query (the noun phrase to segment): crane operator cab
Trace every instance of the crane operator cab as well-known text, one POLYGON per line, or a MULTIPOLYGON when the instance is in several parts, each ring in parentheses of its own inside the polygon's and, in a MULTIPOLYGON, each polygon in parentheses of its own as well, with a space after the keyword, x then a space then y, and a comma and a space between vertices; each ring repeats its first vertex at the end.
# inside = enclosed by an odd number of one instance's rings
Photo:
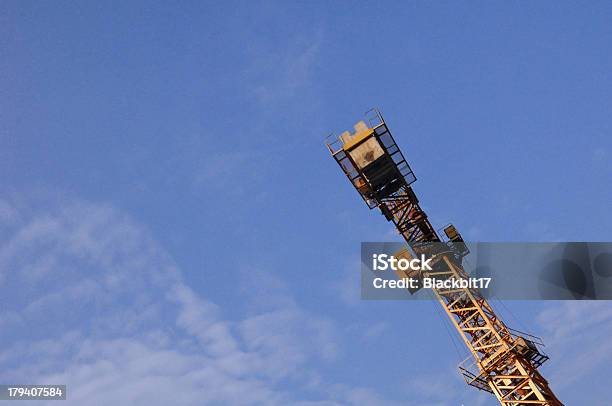
POLYGON ((394 140, 387 126, 379 112, 375 111, 367 117, 369 125, 362 121, 354 125, 354 132, 348 131, 343 132, 336 141, 327 144, 330 151, 345 173, 370 208, 377 207, 382 200, 394 194, 403 186, 409 186, 417 179, 394 140))

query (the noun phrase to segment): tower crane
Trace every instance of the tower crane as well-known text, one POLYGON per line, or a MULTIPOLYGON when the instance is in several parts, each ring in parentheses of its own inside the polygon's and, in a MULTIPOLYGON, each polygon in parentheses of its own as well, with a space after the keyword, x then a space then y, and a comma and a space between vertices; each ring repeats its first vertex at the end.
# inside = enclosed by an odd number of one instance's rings
MULTIPOLYGON (((444 228, 445 240, 441 238, 420 206, 412 185, 416 180, 414 173, 397 145, 381 113, 374 108, 366 113, 365 121, 356 123, 354 132, 346 131, 337 137, 329 136, 326 144, 332 156, 370 209, 378 208, 387 220, 393 223, 399 233, 407 243, 407 247, 398 254, 408 259, 424 254, 434 255, 432 271, 422 271, 419 277, 430 277, 459 280, 469 278, 462 265, 462 259, 470 252, 458 230, 452 224, 444 228)), ((549 358, 540 349, 542 342, 536 337, 521 333, 506 326, 496 314, 484 296, 475 288, 432 288, 433 293, 472 355, 458 366, 467 384, 493 394, 503 406, 539 405, 554 406, 563 406, 537 369, 549 358)))

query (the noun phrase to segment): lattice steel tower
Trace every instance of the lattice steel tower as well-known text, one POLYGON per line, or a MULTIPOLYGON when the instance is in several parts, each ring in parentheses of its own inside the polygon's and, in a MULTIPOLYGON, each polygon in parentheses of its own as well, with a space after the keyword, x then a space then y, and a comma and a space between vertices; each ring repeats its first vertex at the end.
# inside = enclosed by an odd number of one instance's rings
MULTIPOLYGON (((355 133, 347 131, 336 138, 328 137, 327 145, 334 158, 370 209, 378 208, 389 222, 393 223, 409 246, 398 255, 410 258, 422 254, 435 255, 433 271, 424 271, 419 277, 466 279, 468 275, 462 266, 462 260, 469 252, 459 232, 451 224, 443 230, 447 238, 444 242, 430 223, 410 185, 416 181, 416 177, 399 149, 380 112, 374 109, 366 113, 366 120, 355 125, 355 133)), ((466 288, 462 289, 433 289, 434 294, 465 343, 472 355, 458 366, 467 384, 495 395, 501 404, 507 406, 530 405, 562 406, 537 368, 549 358, 539 349, 542 344, 538 338, 510 329, 499 319, 487 301, 478 290, 466 288)))

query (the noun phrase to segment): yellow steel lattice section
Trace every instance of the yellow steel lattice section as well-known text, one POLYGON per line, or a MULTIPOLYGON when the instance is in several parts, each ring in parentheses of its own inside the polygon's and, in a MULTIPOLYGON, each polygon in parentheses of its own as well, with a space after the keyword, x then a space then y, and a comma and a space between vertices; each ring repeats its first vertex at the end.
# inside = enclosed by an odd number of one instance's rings
MULTIPOLYGON (((424 272, 421 276, 458 280, 467 278, 467 274, 461 266, 461 258, 469 252, 462 239, 453 226, 446 227, 445 232, 453 242, 461 242, 452 248, 436 252, 440 239, 421 207, 411 185, 417 179, 396 143, 380 113, 372 109, 366 116, 368 124, 362 121, 355 125, 355 133, 346 131, 337 139, 327 143, 331 154, 370 209, 378 208, 388 221, 392 221, 411 249, 402 251, 406 256, 425 254, 434 255, 434 271, 424 272)), ((515 335, 497 316, 485 298, 474 288, 432 290, 473 356, 469 365, 461 364, 460 369, 467 383, 477 388, 494 394, 502 405, 514 406, 525 405, 562 406, 537 368, 548 358, 539 352, 533 342, 524 337, 515 335)))
MULTIPOLYGON (((555 396, 545 380, 526 356, 522 354, 515 338, 501 320, 499 320, 487 301, 475 289, 433 289, 435 295, 475 359, 479 374, 472 374, 467 382, 481 389, 493 393, 503 405, 537 405, 558 406, 562 404, 555 396)), ((427 251, 430 241, 440 241, 435 231, 415 199, 413 191, 399 190, 397 198, 388 198, 384 203, 393 216, 393 220, 399 231, 415 252, 427 251)), ((467 275, 451 253, 442 253, 435 258, 436 270, 424 272, 423 276, 441 279, 466 279, 467 275)))

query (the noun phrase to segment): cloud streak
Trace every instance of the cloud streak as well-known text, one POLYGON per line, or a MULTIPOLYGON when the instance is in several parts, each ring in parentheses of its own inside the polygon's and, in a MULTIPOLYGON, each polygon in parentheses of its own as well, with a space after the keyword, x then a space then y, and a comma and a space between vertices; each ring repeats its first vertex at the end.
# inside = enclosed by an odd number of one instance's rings
POLYGON ((555 367, 551 372, 551 381, 564 391, 581 386, 592 376, 598 374, 601 368, 612 362, 612 342, 608 339, 612 334, 612 309, 606 301, 568 301, 566 302, 555 302, 544 309, 538 316, 538 320, 546 333, 548 351, 553 354, 555 367))
POLYGON ((199 295, 186 284, 169 254, 153 240, 147 231, 124 214, 110 206, 77 201, 52 204, 45 210, 22 210, 16 222, 1 235, 0 258, 1 287, 6 293, 0 318, 0 328, 13 334, 3 334, 0 356, 0 382, 64 383, 68 385, 68 404, 105 405, 109 404, 186 405, 226 404, 244 405, 307 404, 339 405, 389 403, 371 390, 326 381, 316 367, 317 362, 331 362, 338 352, 336 327, 331 320, 311 314, 299 307, 288 293, 265 308, 241 320, 229 321, 223 317, 223 309, 199 295))

